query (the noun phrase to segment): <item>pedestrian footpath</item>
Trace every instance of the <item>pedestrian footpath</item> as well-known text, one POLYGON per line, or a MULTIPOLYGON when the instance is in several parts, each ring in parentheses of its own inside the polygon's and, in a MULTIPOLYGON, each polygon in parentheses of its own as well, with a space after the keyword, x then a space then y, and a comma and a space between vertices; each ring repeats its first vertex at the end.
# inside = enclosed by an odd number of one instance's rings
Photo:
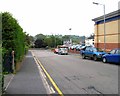
POLYGON ((5 74, 4 77, 4 91, 7 89, 12 80, 14 76, 14 74, 5 74))
POLYGON ((33 57, 30 51, 29 51, 25 58, 24 59, 22 63, 22 66, 19 72, 18 72, 14 75, 12 74, 6 75, 4 80, 5 94, 47 94, 46 91, 46 90, 43 84, 42 79, 40 76, 39 71, 37 65, 36 65, 33 57))

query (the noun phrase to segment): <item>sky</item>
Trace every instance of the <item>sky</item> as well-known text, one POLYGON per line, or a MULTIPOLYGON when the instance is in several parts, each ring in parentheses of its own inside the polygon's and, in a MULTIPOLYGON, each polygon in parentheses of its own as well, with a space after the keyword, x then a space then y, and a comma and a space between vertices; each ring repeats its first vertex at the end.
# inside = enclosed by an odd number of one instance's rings
POLYGON ((118 3, 120 0, 0 0, 0 12, 9 12, 14 16, 12 17, 16 18, 22 28, 23 28, 24 32, 26 32, 31 35, 34 36, 38 34, 51 35, 51 34, 56 35, 71 35, 88 36, 93 33, 94 33, 94 21, 91 20, 102 15, 103 15, 103 6, 101 5, 97 5, 93 4, 93 2, 102 3, 100 4, 105 4, 105 8, 106 14, 114 11, 118 10, 118 3), (68 29, 72 28, 71 29, 71 30, 68 29))

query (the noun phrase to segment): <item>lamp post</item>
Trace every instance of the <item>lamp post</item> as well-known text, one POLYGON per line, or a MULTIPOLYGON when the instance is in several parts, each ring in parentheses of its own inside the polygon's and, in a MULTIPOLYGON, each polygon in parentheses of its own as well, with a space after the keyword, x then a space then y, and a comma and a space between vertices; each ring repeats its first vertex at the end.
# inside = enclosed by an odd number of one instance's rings
POLYGON ((55 37, 55 49, 57 45, 56 42, 57 44, 56 39, 56 34, 55 37))
MULTIPOLYGON (((70 37, 70 45, 72 45, 72 39, 70 37)), ((69 28, 71 34, 71 32, 72 28, 69 28)), ((71 36, 71 35, 70 34, 70 36, 71 36)))
POLYGON ((106 37, 106 32, 105 19, 105 4, 101 4, 99 3, 93 2, 93 4, 100 5, 104 6, 103 7, 104 13, 104 51, 106 51, 106 40, 105 35, 106 37))

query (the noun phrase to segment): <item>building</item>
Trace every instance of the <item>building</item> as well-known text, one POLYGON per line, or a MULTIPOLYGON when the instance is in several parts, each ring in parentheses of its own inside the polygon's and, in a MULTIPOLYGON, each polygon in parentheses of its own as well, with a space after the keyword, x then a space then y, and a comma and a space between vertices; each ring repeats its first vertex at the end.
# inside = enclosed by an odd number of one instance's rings
POLYGON ((67 46, 68 47, 72 46, 72 39, 64 41, 63 40, 63 45, 67 46))
POLYGON ((89 38, 85 39, 85 46, 94 46, 94 39, 90 39, 89 38))
POLYGON ((91 34, 90 36, 85 39, 85 45, 88 46, 94 46, 94 34, 91 34))
POLYGON ((105 45, 106 51, 109 51, 114 48, 120 48, 120 26, 119 28, 120 20, 120 10, 116 10, 118 11, 115 11, 105 15, 105 27, 106 31, 105 32, 107 34, 104 34, 104 20, 104 16, 102 16, 92 19, 95 23, 95 33, 94 31, 95 36, 94 40, 95 44, 95 48, 96 47, 104 49, 104 35, 105 37, 105 45))

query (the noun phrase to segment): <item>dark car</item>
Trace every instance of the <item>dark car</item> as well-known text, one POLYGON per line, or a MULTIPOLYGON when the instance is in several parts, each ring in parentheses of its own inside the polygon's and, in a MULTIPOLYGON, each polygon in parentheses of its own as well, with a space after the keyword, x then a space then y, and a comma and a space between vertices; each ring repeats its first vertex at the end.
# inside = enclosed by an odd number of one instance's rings
POLYGON ((81 50, 81 52, 80 52, 82 56, 83 60, 84 59, 87 57, 93 58, 95 61, 99 59, 102 59, 102 57, 105 53, 106 55, 106 52, 103 52, 101 49, 93 47, 89 46, 91 47, 86 47, 85 50, 81 50))
POLYGON ((108 62, 112 63, 116 63, 120 64, 120 48, 116 48, 116 49, 111 50, 109 53, 102 56, 103 60, 101 60, 105 63, 108 62))

